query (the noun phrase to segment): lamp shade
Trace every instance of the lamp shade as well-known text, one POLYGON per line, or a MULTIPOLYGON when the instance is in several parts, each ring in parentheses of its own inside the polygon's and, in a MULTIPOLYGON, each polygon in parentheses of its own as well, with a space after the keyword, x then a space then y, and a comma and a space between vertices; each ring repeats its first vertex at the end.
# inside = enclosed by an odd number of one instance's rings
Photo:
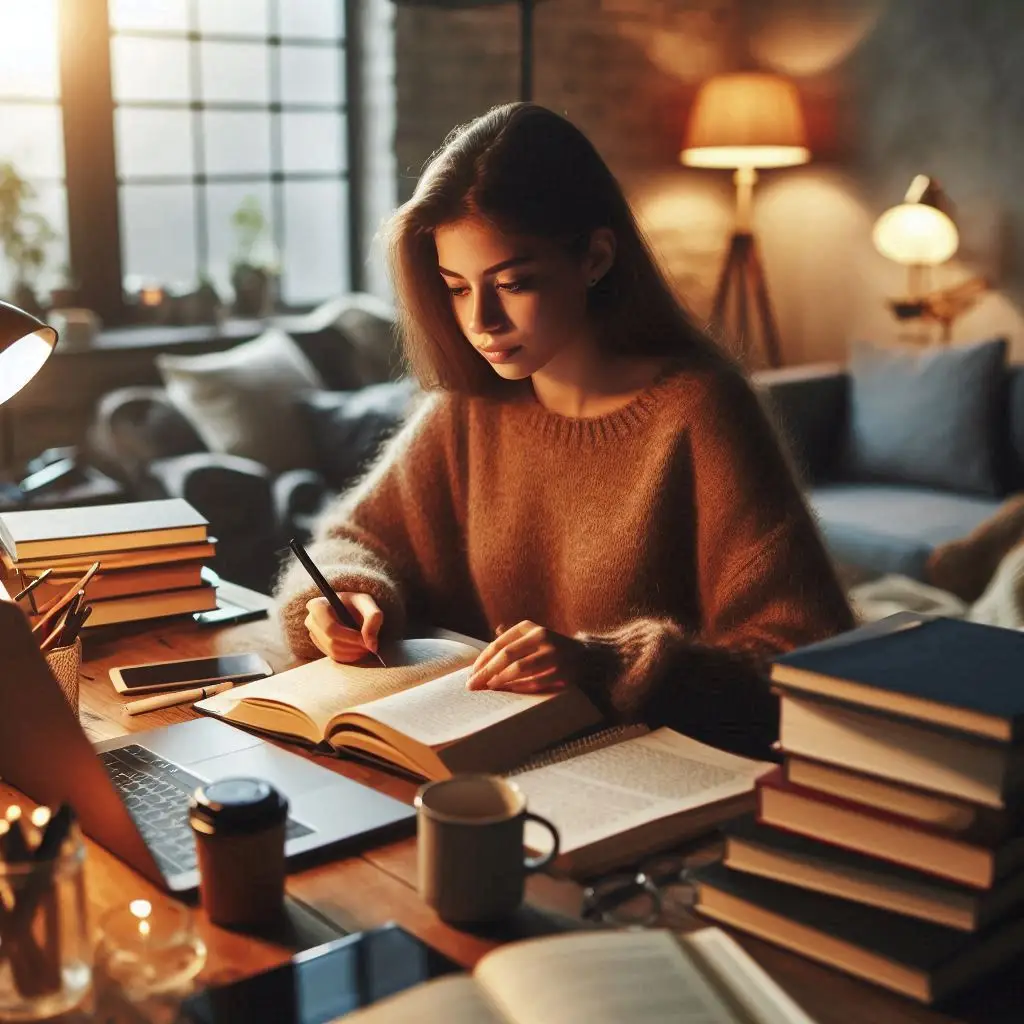
POLYGON ((57 342, 57 331, 20 309, 0 300, 0 404, 6 402, 32 379, 49 357, 57 342))
POLYGON ((718 168, 768 168, 798 165, 810 159, 803 117, 796 88, 790 81, 777 75, 763 72, 737 72, 712 77, 699 90, 690 114, 681 161, 690 166, 718 168))
POLYGON ((959 238, 956 226, 947 213, 948 201, 938 184, 925 175, 916 175, 911 184, 902 203, 885 211, 875 223, 872 235, 874 246, 885 257, 902 264, 927 266, 941 264, 953 256, 958 248, 959 238))

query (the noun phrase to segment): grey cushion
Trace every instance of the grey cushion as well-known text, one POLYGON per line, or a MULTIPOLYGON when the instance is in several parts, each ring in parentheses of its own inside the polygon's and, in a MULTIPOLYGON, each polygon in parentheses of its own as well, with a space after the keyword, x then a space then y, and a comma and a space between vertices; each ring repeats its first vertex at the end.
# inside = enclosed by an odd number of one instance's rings
POLYGON ((877 346, 863 341, 853 345, 850 359, 849 422, 846 474, 852 479, 901 482, 993 496, 1001 493, 996 429, 1004 414, 1006 341, 999 339, 976 344, 949 348, 924 348, 905 346, 877 346))
POLYGON ((412 378, 373 385, 355 391, 330 392, 322 391, 311 393, 299 400, 299 406, 306 423, 315 455, 315 463, 330 488, 337 491, 347 488, 372 461, 386 438, 394 432, 411 410, 413 403, 420 392, 412 378))
POLYGON ((923 581, 926 560, 934 546, 965 536, 1000 507, 1000 499, 961 495, 923 488, 874 484, 830 484, 812 488, 808 496, 831 554, 841 564, 859 569, 868 574, 900 573, 923 581))
POLYGON ((323 386, 319 374, 295 342, 281 330, 271 327, 256 339, 224 351, 192 356, 158 355, 156 361, 171 401, 179 408, 211 451, 254 459, 274 473, 312 465, 313 449, 295 402, 299 395, 323 386))

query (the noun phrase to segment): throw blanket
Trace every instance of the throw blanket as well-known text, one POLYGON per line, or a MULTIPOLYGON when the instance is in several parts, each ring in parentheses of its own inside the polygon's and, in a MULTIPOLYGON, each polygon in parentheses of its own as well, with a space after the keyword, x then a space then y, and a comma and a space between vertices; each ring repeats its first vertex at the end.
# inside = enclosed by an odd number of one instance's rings
POLYGON ((902 575, 892 574, 852 587, 847 596, 859 622, 872 622, 900 611, 968 619, 975 622, 1018 629, 1024 628, 1024 542, 1013 548, 1003 557, 982 596, 973 603, 967 603, 952 593, 902 575))

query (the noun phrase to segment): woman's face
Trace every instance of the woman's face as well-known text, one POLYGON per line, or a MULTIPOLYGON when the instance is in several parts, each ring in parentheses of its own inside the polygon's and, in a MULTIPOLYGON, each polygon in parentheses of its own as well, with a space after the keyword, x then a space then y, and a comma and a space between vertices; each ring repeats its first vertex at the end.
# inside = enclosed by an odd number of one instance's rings
POLYGON ((510 238, 480 220, 465 219, 435 230, 439 271, 451 294, 452 310, 465 337, 502 378, 522 379, 542 368, 559 353, 591 342, 586 299, 588 278, 594 273, 587 259, 574 259, 560 247, 543 240, 510 238))

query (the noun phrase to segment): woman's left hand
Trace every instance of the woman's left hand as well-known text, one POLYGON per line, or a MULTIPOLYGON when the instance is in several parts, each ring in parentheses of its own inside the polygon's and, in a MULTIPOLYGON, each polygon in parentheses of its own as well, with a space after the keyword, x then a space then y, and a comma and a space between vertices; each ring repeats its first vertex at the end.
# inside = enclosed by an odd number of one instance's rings
POLYGON ((479 656, 474 664, 467 686, 470 690, 492 689, 532 694, 555 691, 577 681, 585 648, 582 642, 524 619, 512 628, 497 627, 497 636, 479 656))

